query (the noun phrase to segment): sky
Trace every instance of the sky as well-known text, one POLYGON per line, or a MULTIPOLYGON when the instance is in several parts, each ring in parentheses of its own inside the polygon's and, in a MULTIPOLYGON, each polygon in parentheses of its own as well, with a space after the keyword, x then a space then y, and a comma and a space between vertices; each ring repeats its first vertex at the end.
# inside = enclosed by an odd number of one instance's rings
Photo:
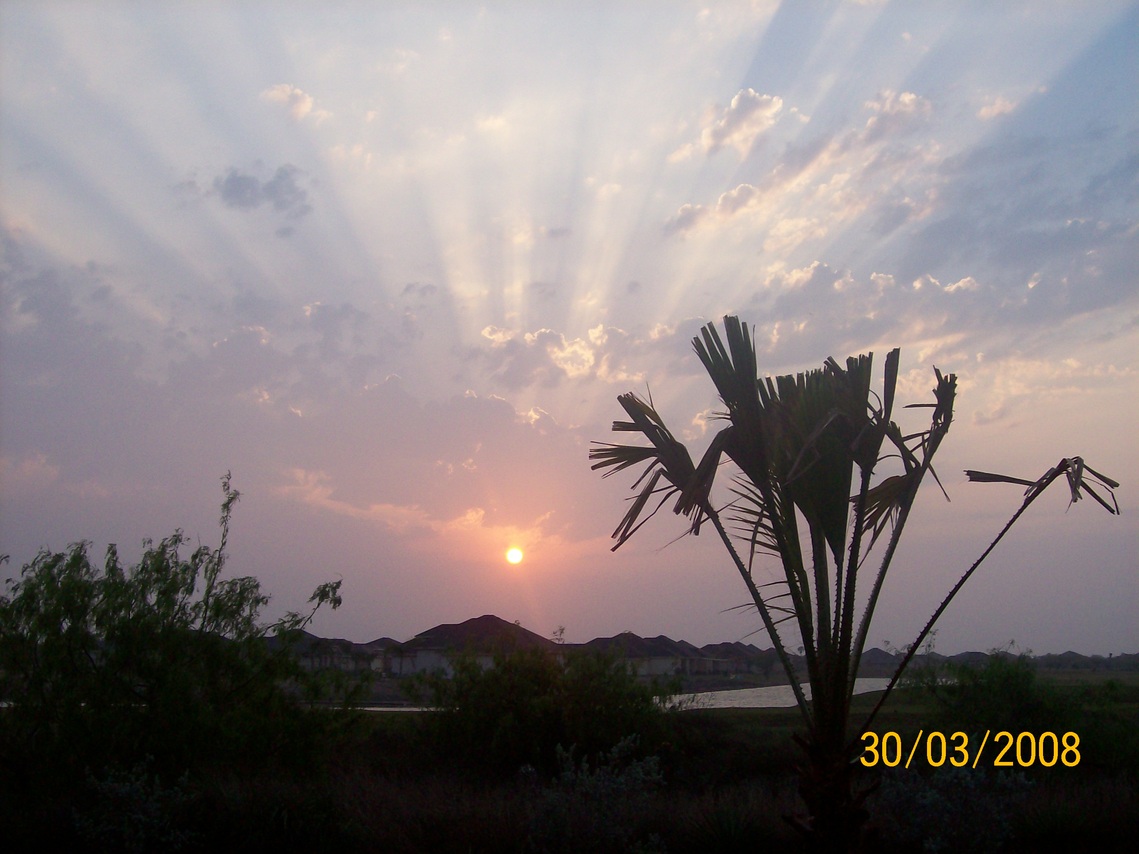
MULTIPOLYGON (((1073 454, 1120 482, 1118 518, 1058 487, 1036 504, 939 621, 938 652, 1017 648, 1102 654, 1139 651, 1139 454, 1134 424, 1139 413, 1139 4, 1116 2, 824 2, 156 3, 5 0, 0 6, 0 549, 10 578, 40 550, 87 539, 96 558, 113 542, 127 561, 173 530, 215 546, 225 472, 242 495, 232 518, 228 572, 257 576, 272 598, 266 617, 301 608, 318 583, 342 578, 343 608, 317 616, 314 632, 363 642, 490 614, 577 642, 627 631, 704 643, 743 640, 769 647, 741 580, 712 531, 684 538, 685 521, 664 510, 615 553, 609 549, 636 475, 601 478, 586 458, 591 442, 612 440, 618 393, 646 394, 697 459, 718 427, 716 394, 692 351, 692 336, 731 313, 753 326, 763 375, 805 370, 853 354, 902 349, 899 403, 930 401, 934 366, 958 376, 956 420, 934 464, 950 501, 931 483, 919 499, 880 600, 868 644, 902 648, 1021 502, 1019 486, 966 483, 966 467, 1034 478, 1073 454)), ((904 429, 920 429, 928 410, 895 411, 904 429)), ((771 558, 754 569, 760 580, 777 578, 771 558)))

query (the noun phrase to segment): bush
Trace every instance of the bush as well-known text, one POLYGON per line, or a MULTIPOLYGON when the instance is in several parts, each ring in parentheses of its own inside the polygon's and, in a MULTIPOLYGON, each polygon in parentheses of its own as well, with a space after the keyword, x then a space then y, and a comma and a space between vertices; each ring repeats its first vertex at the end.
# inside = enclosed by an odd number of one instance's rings
POLYGON ((1038 680, 1035 664, 1026 652, 1013 656, 1005 650, 992 650, 983 666, 951 666, 942 678, 927 680, 925 687, 939 702, 946 720, 955 728, 977 732, 1006 730, 1011 732, 1056 730, 1072 719, 1073 707, 1067 696, 1038 680))
POLYGON ((638 738, 631 736, 620 741, 592 768, 587 760, 577 761, 572 750, 556 749, 559 771, 556 781, 545 788, 536 788, 526 850, 548 854, 559 852, 647 852, 661 850, 660 842, 650 834, 646 840, 641 827, 650 804, 652 793, 663 783, 657 758, 635 759, 638 738))
POLYGON ((269 600, 253 577, 222 578, 231 511, 239 496, 225 476, 220 545, 214 550, 201 545, 185 558, 186 538, 180 530, 156 544, 147 540, 139 563, 124 568, 114 545, 108 546, 102 568, 91 561, 88 542, 74 543, 64 552, 41 551, 0 598, 0 695, 7 702, 0 731, 0 765, 11 790, 2 795, 30 798, 83 789, 83 779, 116 780, 108 769, 136 768, 144 760, 162 780, 177 779, 186 771, 234 763, 236 756, 254 764, 289 758, 306 723, 288 684, 303 676, 287 646, 322 605, 339 606, 339 582, 318 586, 306 615, 292 613, 272 624, 262 624, 259 612, 269 600), (284 640, 270 648, 270 634, 284 640))
POLYGON ((645 750, 659 743, 664 733, 666 713, 654 697, 664 689, 639 682, 618 659, 590 654, 569 655, 564 660, 539 649, 496 654, 493 666, 485 669, 473 657, 461 656, 454 661, 452 678, 436 675, 420 680, 416 691, 437 710, 432 721, 437 743, 445 756, 460 760, 472 769, 501 776, 512 776, 528 765, 546 777, 557 772, 557 747, 572 748, 586 760, 595 760, 629 735, 638 735, 645 750))
POLYGON ((187 789, 186 776, 172 786, 165 786, 160 779, 150 775, 145 761, 128 770, 110 769, 99 779, 88 773, 87 778, 88 786, 94 796, 91 802, 75 812, 75 822, 79 835, 90 851, 143 852, 153 850, 173 852, 187 849, 193 840, 193 834, 180 827, 186 807, 192 798, 187 789))
POLYGON ((1030 792, 1031 785, 1023 774, 988 774, 982 769, 947 767, 924 776, 915 771, 892 771, 884 775, 877 799, 877 806, 890 848, 928 852, 982 852, 998 850, 1011 839, 1013 832, 1011 817, 1030 792))

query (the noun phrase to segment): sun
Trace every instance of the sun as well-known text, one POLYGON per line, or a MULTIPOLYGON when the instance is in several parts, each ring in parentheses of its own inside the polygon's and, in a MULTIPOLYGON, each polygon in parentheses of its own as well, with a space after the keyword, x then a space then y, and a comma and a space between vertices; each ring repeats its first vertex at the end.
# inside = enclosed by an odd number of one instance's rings
POLYGON ((505 556, 507 561, 511 564, 518 565, 522 560, 524 555, 521 549, 517 547, 512 547, 506 551, 505 556))

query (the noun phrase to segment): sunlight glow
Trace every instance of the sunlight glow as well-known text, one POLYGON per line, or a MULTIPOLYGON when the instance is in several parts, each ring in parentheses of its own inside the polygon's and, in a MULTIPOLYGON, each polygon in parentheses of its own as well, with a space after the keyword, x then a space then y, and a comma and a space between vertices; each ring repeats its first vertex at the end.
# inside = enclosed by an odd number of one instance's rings
POLYGON ((520 563, 524 557, 522 550, 516 547, 509 548, 505 555, 507 561, 511 564, 516 565, 520 563))

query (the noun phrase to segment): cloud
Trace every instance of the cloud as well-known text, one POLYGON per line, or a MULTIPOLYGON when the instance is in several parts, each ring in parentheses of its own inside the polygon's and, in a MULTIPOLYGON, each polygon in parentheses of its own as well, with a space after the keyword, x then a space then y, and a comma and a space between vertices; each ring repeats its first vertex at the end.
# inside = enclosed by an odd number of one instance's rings
POLYGON ((754 185, 743 183, 721 194, 714 205, 710 207, 690 204, 682 205, 674 216, 665 223, 664 229, 666 233, 686 232, 693 230, 706 223, 727 220, 742 212, 755 208, 761 200, 760 190, 754 185))
POLYGON ((675 215, 667 220, 664 225, 664 230, 666 234, 687 232, 695 228, 706 219, 710 212, 704 205, 686 203, 680 207, 675 215))
MULTIPOLYGON (((590 481, 580 440, 531 400, 519 408, 497 397, 456 397, 442 402, 422 402, 393 377, 378 383, 353 375, 362 359, 379 369, 386 365, 375 340, 384 331, 380 320, 347 304, 309 303, 302 312, 276 311, 271 321, 227 329, 203 346, 195 339, 191 352, 164 351, 170 362, 157 381, 140 376, 140 336, 130 346, 115 339, 125 332, 88 318, 80 287, 90 284, 80 275, 78 284, 32 268, 25 277, 4 276, 2 321, 5 330, 4 409, 26 413, 19 422, 6 421, 0 479, 5 485, 5 514, 14 526, 20 518, 11 497, 22 488, 21 509, 49 489, 74 503, 103 496, 94 506, 112 516, 132 515, 122 509, 157 481, 186 483, 199 478, 201 486, 213 484, 210 476, 232 467, 248 494, 273 496, 355 522, 379 521, 386 531, 444 533, 458 552, 464 531, 488 542, 509 534, 570 536, 570 529, 596 531, 560 504, 557 494, 565 484, 590 481), (99 448, 99 454, 85 455, 84 448, 99 448)), ((532 348, 539 351, 552 370, 569 377, 596 368, 591 341, 549 333, 534 337, 532 348)), ((162 502, 182 507, 199 481, 189 491, 164 491, 162 502)), ((205 317, 179 317, 177 322, 196 335, 205 317)), ((65 531, 66 536, 90 535, 91 527, 65 531)), ((431 286, 413 286, 410 293, 432 293, 431 286)), ((103 524, 88 513, 84 525, 103 524)), ((121 308, 112 294, 112 314, 121 308)), ((21 551, 39 544, 20 542, 21 551)))
POLYGON ((978 119, 987 120, 1010 113, 1017 108, 1016 102, 1010 101, 998 95, 996 98, 988 103, 977 112, 978 119))
POLYGON ((988 357, 965 378, 978 390, 976 395, 986 406, 973 411, 971 420, 974 425, 983 426, 1019 416, 1030 410, 1039 410, 1048 401, 1069 400, 1073 409, 1083 406, 1082 400, 1107 390, 1124 388, 1135 381, 1136 369, 1128 365, 1121 366, 1108 362, 1085 363, 1075 358, 1054 359, 1028 359, 1013 355, 991 366, 988 357))
POLYGON ((975 291, 981 286, 972 276, 968 276, 945 287, 945 292, 950 293, 961 291, 975 291))
POLYGON ((308 117, 319 123, 331 117, 331 113, 321 109, 314 109, 315 103, 313 97, 300 89, 289 84, 281 83, 264 90, 260 94, 261 99, 270 102, 285 105, 288 109, 290 115, 295 121, 300 121, 308 117))
POLYGON ((231 168, 225 174, 214 179, 213 188, 226 206, 234 209, 251 210, 267 205, 291 219, 298 219, 311 212, 311 206, 308 202, 308 192, 298 182, 298 177, 304 174, 299 168, 286 163, 277 169, 269 179, 263 181, 253 175, 231 168))
POLYGON ((727 146, 736 149, 741 158, 746 157, 759 136, 775 124, 782 110, 783 102, 780 97, 766 94, 762 95, 749 88, 740 90, 733 98, 728 107, 722 109, 714 117, 711 123, 701 133, 701 143, 705 152, 710 155, 727 146))
POLYGON ((565 379, 577 379, 591 375, 596 359, 593 347, 581 338, 568 339, 561 333, 545 328, 521 334, 489 325, 482 332, 482 337, 491 343, 490 349, 477 352, 490 364, 493 379, 508 388, 517 389, 535 385, 554 385, 565 379))
POLYGON ((930 101, 911 92, 897 92, 887 89, 880 92, 876 99, 865 102, 864 106, 874 113, 865 124, 864 139, 868 142, 877 141, 883 137, 907 132, 922 124, 932 115, 932 105, 930 101))
MULTIPOLYGON (((496 542, 529 545, 543 537, 542 523, 549 520, 550 512, 541 514, 525 526, 516 524, 490 524, 487 511, 484 507, 470 507, 453 516, 438 518, 418 504, 373 503, 360 505, 334 497, 333 477, 324 471, 309 471, 298 468, 287 472, 290 481, 273 490, 278 497, 299 502, 312 508, 357 520, 378 523, 394 533, 417 535, 435 534, 460 541, 459 545, 468 547, 471 534, 486 534, 496 542)), ((477 468, 469 458, 462 467, 472 472, 477 468)), ((448 467, 448 474, 454 474, 454 467, 448 467)), ((533 421, 542 421, 541 412, 533 421)))
POLYGON ((594 379, 607 383, 637 383, 643 380, 644 374, 628 367, 633 364, 651 364, 660 354, 673 363, 675 355, 657 341, 664 334, 658 331, 639 339, 618 327, 600 324, 588 330, 586 337, 570 337, 561 332, 545 328, 523 334, 489 325, 481 333, 490 346, 471 349, 471 355, 488 367, 490 379, 502 387, 516 391, 529 388, 551 388, 567 381, 594 379))
POLYGON ((403 505, 388 503, 373 503, 363 506, 335 498, 331 475, 324 471, 308 471, 302 468, 292 468, 287 473, 291 482, 276 488, 275 492, 278 496, 298 501, 311 507, 356 519, 376 521, 397 532, 402 532, 412 528, 440 530, 443 526, 417 505, 403 505))
POLYGON ((759 193, 756 187, 749 184, 740 184, 735 188, 722 194, 717 200, 716 209, 717 213, 727 216, 731 216, 750 206, 757 200, 759 193))
POLYGON ((764 251, 777 256, 786 255, 806 241, 820 238, 826 235, 828 229, 813 218, 800 217, 789 219, 781 219, 770 229, 763 245, 764 251))
POLYGON ((790 144, 759 179, 741 183, 721 193, 713 204, 686 202, 664 224, 665 234, 683 234, 701 227, 722 226, 743 215, 753 215, 752 227, 768 230, 768 252, 785 252, 830 233, 837 222, 852 222, 869 210, 876 233, 887 234, 907 223, 928 215, 938 197, 936 184, 944 179, 936 169, 943 159, 935 144, 891 144, 929 122, 933 109, 930 101, 912 92, 884 90, 864 105, 871 113, 864 126, 841 133, 830 131, 790 144))
POLYGON ((343 143, 339 143, 329 148, 329 155, 336 163, 355 165, 367 170, 371 168, 375 160, 375 153, 367 148, 362 143, 357 143, 350 146, 343 143))
POLYGON ((6 456, 0 456, 0 480, 7 490, 15 490, 24 491, 41 489, 50 486, 59 480, 60 468, 56 465, 52 464, 42 452, 28 452, 18 462, 6 456))
POLYGON ((384 59, 378 62, 375 67, 378 72, 396 77, 402 76, 413 64, 420 60, 420 55, 417 51, 406 48, 395 48, 387 53, 384 59))

